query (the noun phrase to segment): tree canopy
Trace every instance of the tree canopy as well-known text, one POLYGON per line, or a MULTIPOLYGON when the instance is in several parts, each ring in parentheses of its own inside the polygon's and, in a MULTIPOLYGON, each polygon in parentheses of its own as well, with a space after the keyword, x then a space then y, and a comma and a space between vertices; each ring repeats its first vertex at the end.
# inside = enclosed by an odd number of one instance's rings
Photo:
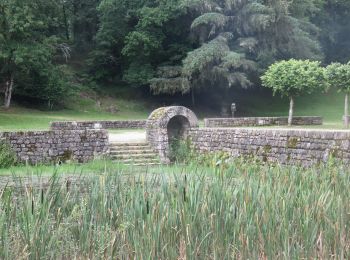
POLYGON ((289 97, 295 97, 299 96, 303 94, 310 94, 316 90, 325 90, 327 83, 325 71, 320 65, 320 62, 314 61, 304 60, 300 60, 290 59, 292 60, 278 62, 270 66, 261 78, 263 86, 271 88, 274 94, 278 93, 282 96, 289 97))
POLYGON ((142 88, 151 95, 173 95, 211 91, 225 99, 228 89, 252 88, 261 86, 260 76, 269 66, 277 61, 291 59, 317 61, 327 65, 333 62, 347 63, 350 59, 350 5, 348 0, 150 0, 20 0, 3 0, 0 4, 0 84, 7 100, 11 100, 11 94, 37 98, 50 104, 64 99, 67 91, 74 91, 79 84, 99 86, 110 85, 127 85, 132 92, 134 88, 142 88))
POLYGON ((3 81, 5 96, 5 108, 9 107, 13 91, 27 96, 52 102, 60 100, 65 94, 65 85, 63 73, 60 66, 54 65, 55 55, 61 52, 68 56, 68 49, 54 33, 58 31, 57 16, 57 6, 55 1, 4 0, 0 4, 0 74, 3 81))

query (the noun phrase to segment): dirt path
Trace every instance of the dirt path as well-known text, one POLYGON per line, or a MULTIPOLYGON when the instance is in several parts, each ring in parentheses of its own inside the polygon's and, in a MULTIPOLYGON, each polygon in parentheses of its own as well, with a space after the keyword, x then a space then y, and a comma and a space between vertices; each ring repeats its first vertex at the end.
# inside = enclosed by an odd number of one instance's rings
POLYGON ((115 133, 111 133, 109 134, 109 138, 110 142, 125 143, 135 143, 146 142, 146 132, 134 131, 129 131, 131 132, 115 133))

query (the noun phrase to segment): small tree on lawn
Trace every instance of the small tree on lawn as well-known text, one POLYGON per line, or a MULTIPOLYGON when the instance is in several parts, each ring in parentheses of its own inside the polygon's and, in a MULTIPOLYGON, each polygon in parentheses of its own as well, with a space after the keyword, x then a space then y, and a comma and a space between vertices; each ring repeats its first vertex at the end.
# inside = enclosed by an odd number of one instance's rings
POLYGON ((292 59, 287 61, 281 61, 271 65, 261 78, 263 86, 273 89, 273 94, 280 93, 282 97, 288 97, 290 100, 290 105, 288 121, 288 125, 291 126, 293 117, 294 107, 294 98, 303 94, 310 94, 315 91, 326 87, 326 82, 325 69, 320 66, 320 62, 316 61, 302 60, 296 60, 292 59))
POLYGON ((327 67, 326 71, 327 73, 327 77, 328 81, 331 86, 336 88, 340 91, 346 92, 345 93, 345 107, 344 111, 345 119, 344 124, 346 128, 349 128, 349 104, 350 82, 350 62, 346 64, 334 63, 333 63, 327 67))

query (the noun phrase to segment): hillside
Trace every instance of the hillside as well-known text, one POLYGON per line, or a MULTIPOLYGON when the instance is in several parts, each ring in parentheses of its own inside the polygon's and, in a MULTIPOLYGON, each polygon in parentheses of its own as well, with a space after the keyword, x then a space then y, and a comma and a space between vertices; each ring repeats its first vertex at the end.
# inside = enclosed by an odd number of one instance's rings
MULTIPOLYGON (((105 97, 99 99, 100 107, 97 107, 96 101, 88 97, 80 96, 79 98, 73 99, 66 109, 57 111, 42 111, 35 109, 31 109, 16 105, 9 110, 0 109, 0 130, 43 130, 48 129, 50 121, 73 120, 101 120, 108 119, 112 120, 135 119, 145 119, 154 108, 164 104, 161 102, 148 101, 138 98, 135 100, 130 97, 126 98, 105 97), (119 110, 114 113, 107 112, 110 108, 119 110)), ((325 123, 323 127, 328 128, 342 128, 341 118, 343 113, 343 95, 335 92, 325 94, 320 94, 304 96, 296 99, 295 109, 296 109, 295 115, 304 116, 323 116, 325 123)), ((238 116, 287 116, 288 112, 288 101, 279 97, 273 97, 268 93, 261 91, 242 91, 237 93, 234 99, 238 107, 238 116)), ((206 109, 201 105, 193 110, 198 114, 200 118, 219 116, 219 112, 206 109)))

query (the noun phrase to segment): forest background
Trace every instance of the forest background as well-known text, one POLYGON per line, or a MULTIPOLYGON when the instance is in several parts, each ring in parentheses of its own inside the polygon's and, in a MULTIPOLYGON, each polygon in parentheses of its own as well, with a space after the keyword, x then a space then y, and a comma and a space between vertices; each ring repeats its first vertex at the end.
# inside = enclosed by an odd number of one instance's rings
POLYGON ((333 62, 347 63, 350 59, 350 2, 345 0, 141 0, 4 0, 0 4, 0 84, 4 99, 5 108, 10 108, 12 99, 22 104, 49 109, 63 108, 71 96, 94 95, 97 103, 99 94, 112 90, 134 96, 141 96, 145 100, 156 100, 162 102, 209 106, 219 110, 223 104, 229 104, 242 89, 250 89, 250 93, 261 95, 260 77, 268 66, 279 60, 296 59, 318 60, 325 66, 333 62))

